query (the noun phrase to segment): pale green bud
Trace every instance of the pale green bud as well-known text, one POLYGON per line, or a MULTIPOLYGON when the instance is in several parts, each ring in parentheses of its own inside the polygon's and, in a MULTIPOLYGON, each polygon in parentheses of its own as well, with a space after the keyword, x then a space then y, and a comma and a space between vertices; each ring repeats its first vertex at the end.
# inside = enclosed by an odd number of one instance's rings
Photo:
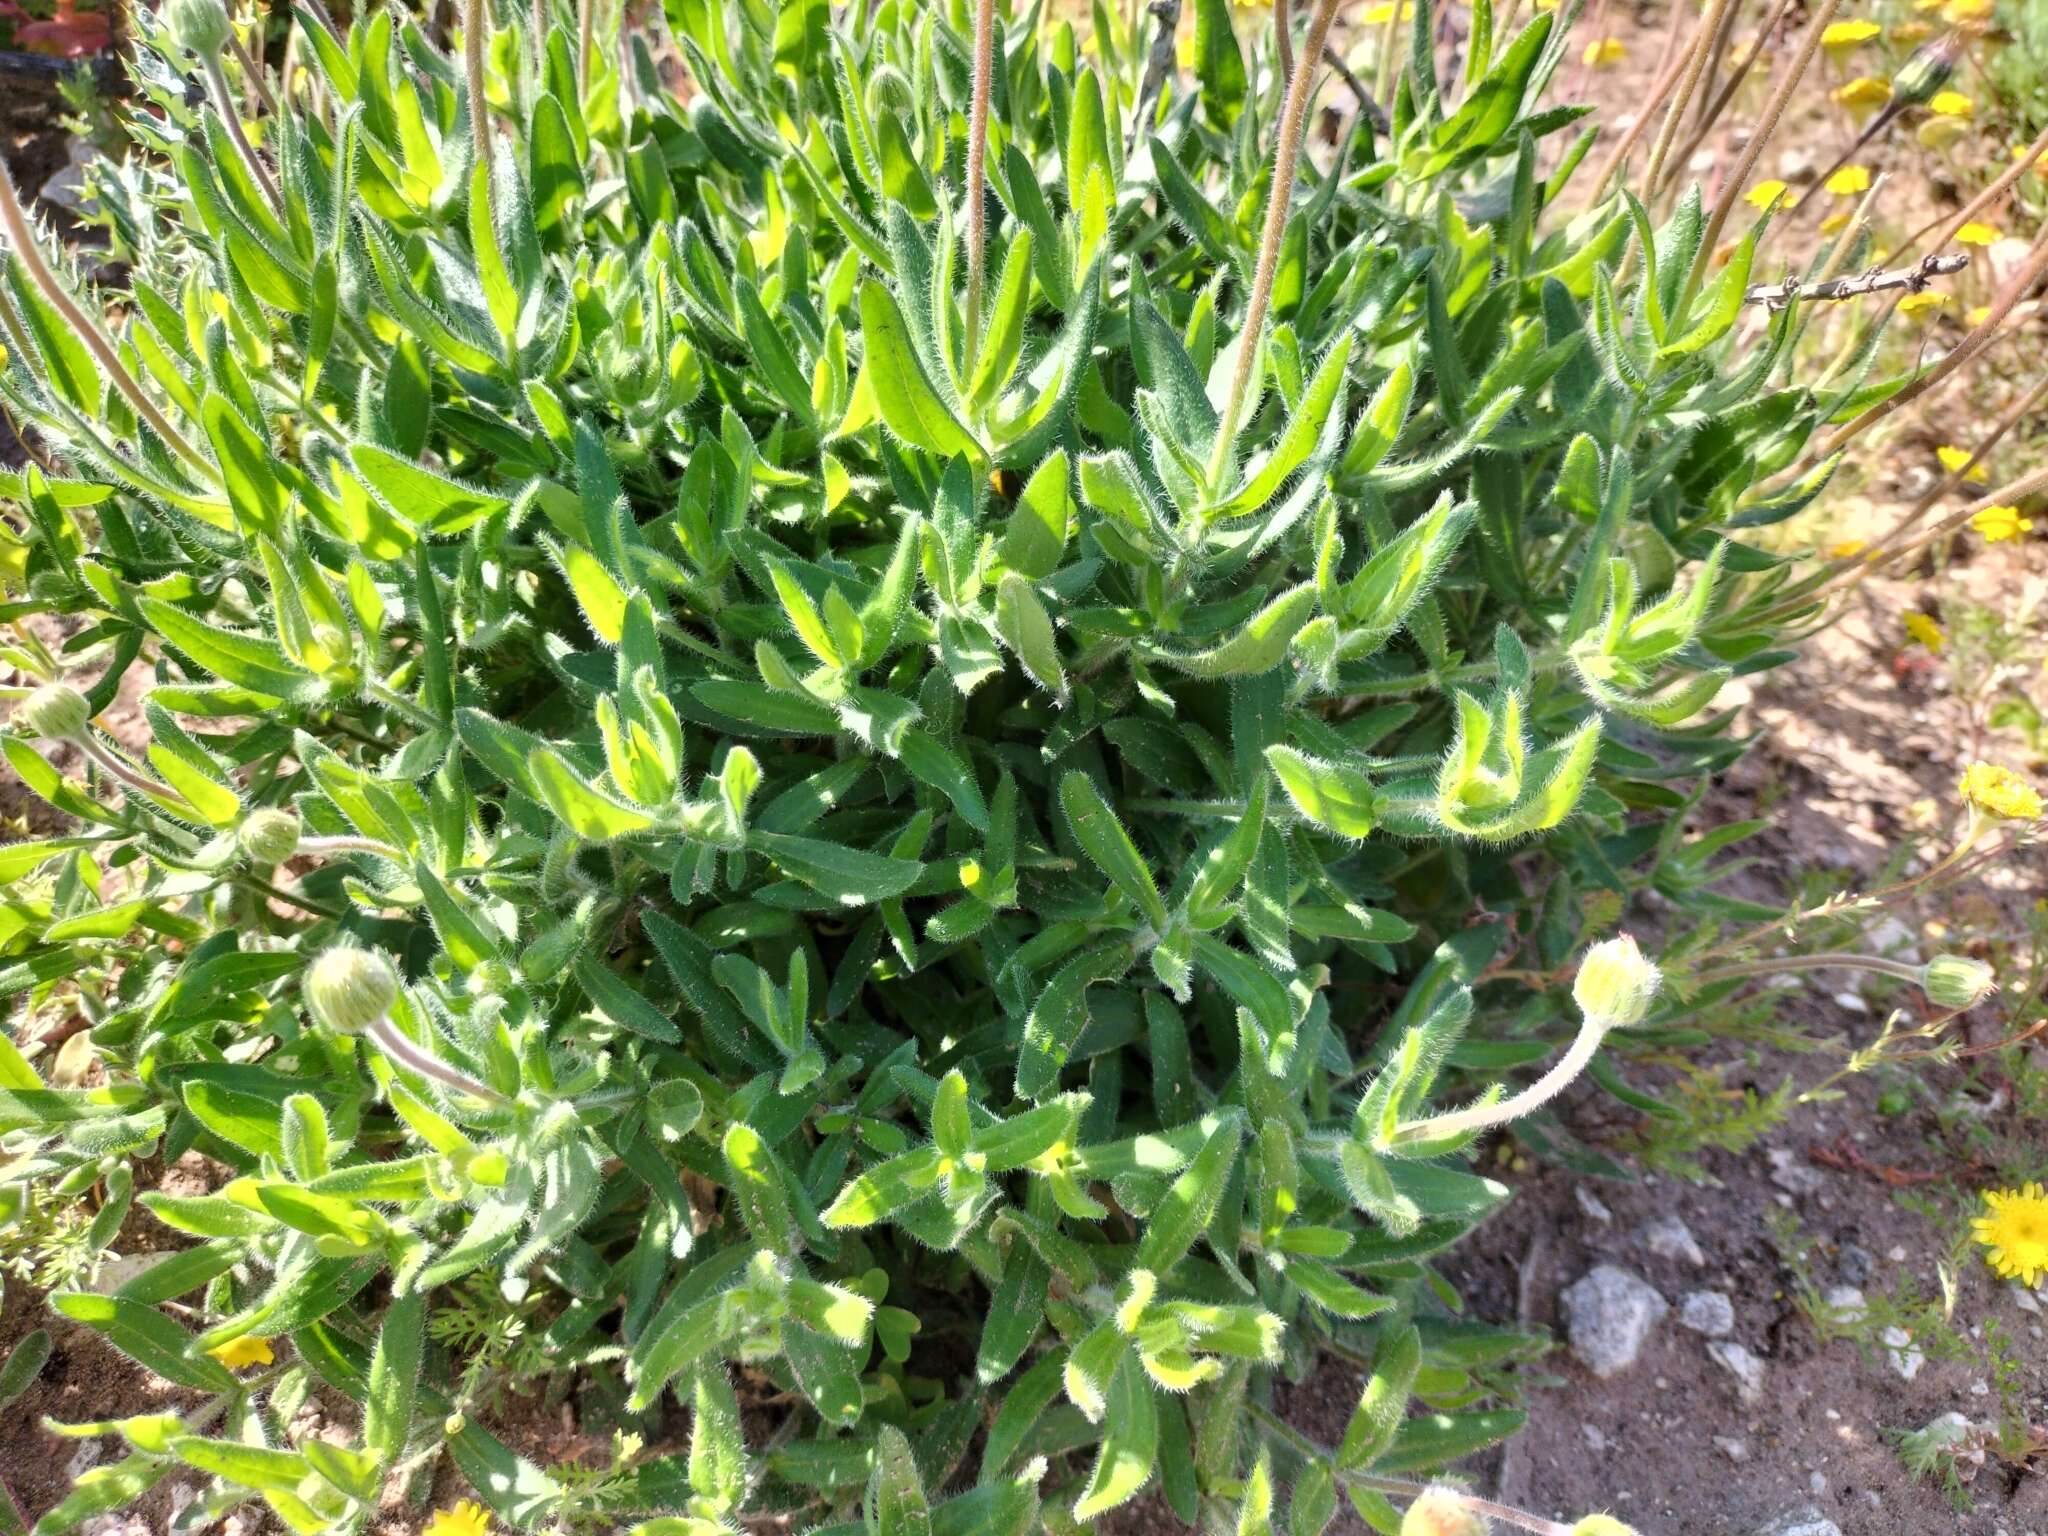
POLYGON ((1931 1002, 1942 1009, 1959 1010, 1973 1007, 1995 990, 1995 973, 1991 965, 1964 956, 1938 956, 1921 968, 1921 986, 1931 1002))
POLYGON ((358 1035, 386 1016, 398 996, 399 980, 389 961, 376 951, 345 946, 326 950, 316 959, 306 975, 303 990, 309 1010, 316 1022, 340 1034, 358 1035))
POLYGON ((1573 988, 1575 1001, 1588 1020, 1611 1028, 1638 1025, 1651 1011, 1662 979, 1658 967, 1643 955, 1632 936, 1623 935, 1594 946, 1582 960, 1573 988))
POLYGON ((274 866, 288 860, 298 849, 302 827, 296 814, 287 810, 266 808, 251 811, 236 829, 236 842, 251 862, 260 866, 274 866))
POLYGON ((84 694, 68 684, 59 682, 46 685, 33 692, 16 707, 12 722, 27 734, 45 739, 65 739, 77 737, 85 731, 91 718, 91 707, 84 694))
POLYGON ((1634 1528, 1608 1514, 1592 1514, 1581 1519, 1571 1527, 1571 1536, 1639 1536, 1634 1528))
POLYGON ((216 57, 226 49, 232 34, 232 25, 223 0, 169 0, 162 12, 171 36, 179 46, 203 59, 216 57))
POLYGON ((1403 1517, 1399 1536, 1486 1536, 1491 1523, 1451 1490, 1440 1487, 1428 1488, 1410 1504, 1403 1517))

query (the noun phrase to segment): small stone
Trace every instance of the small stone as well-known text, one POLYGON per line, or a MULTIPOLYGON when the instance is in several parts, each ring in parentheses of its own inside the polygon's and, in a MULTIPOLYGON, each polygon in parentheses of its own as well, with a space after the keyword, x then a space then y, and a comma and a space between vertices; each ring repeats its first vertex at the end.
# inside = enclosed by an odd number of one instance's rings
POLYGON ((1919 962, 1918 938, 1913 929, 1896 915, 1888 915, 1869 930, 1865 936, 1863 946, 1868 951, 1888 958, 1911 964, 1919 962))
POLYGON ((1665 1216, 1645 1226, 1639 1234, 1639 1239, 1652 1254, 1669 1260, 1682 1260, 1696 1267, 1705 1266, 1706 1256, 1683 1220, 1675 1216, 1665 1216))
POLYGON ((1591 1190, 1582 1184, 1574 1184, 1575 1200, 1582 1212, 1591 1218, 1603 1224, 1611 1224, 1614 1219, 1612 1213, 1591 1190))
POLYGON ((1809 1485, 1811 1490, 1816 1497, 1825 1497, 1828 1489, 1828 1480, 1824 1474, 1818 1471, 1813 1471, 1809 1477, 1809 1485))
POLYGON ((1844 1285, 1861 1287, 1868 1281, 1875 1268, 1875 1260, 1868 1250, 1853 1242, 1842 1243, 1837 1255, 1836 1268, 1844 1285))
POLYGON ((94 1438, 80 1441, 66 1464, 65 1470, 68 1481, 74 1483, 87 1472, 99 1465, 105 1454, 101 1440, 94 1438))
POLYGON ((1738 1396, 1744 1404, 1754 1404, 1762 1398, 1764 1362, 1741 1344, 1728 1340, 1716 1340, 1707 1346, 1708 1355, 1736 1377, 1738 1396))
POLYGON ((1903 1381, 1912 1382, 1925 1364, 1925 1354, 1913 1345, 1911 1334, 1903 1327, 1893 1326, 1884 1330, 1880 1337, 1887 1350, 1891 1366, 1903 1381))
POLYGON ((1862 1014, 1869 1013, 1869 1005, 1857 992, 1845 990, 1834 995, 1835 1004, 1849 1012, 1862 1014))
POLYGON ((2014 1302, 2021 1310, 2034 1315, 2040 1315, 2042 1311, 2041 1305, 2035 1294, 2017 1283, 2012 1283, 2010 1289, 2014 1302))
POLYGON ((1732 1462, 1739 1464, 1748 1461, 1749 1451, 1746 1442, 1738 1438, 1722 1436, 1716 1436, 1713 1440, 1714 1445, 1732 1462))
POLYGON ((1818 1173, 1799 1159, 1795 1152, 1787 1148, 1773 1148, 1767 1153, 1771 1167, 1770 1180, 1778 1187, 1794 1195, 1802 1195, 1817 1192, 1822 1186, 1822 1179, 1818 1173))
POLYGON ((1807 1505, 1786 1512, 1757 1529, 1755 1536, 1842 1536, 1841 1529, 1815 1506, 1807 1505))
POLYGON ((1562 1293, 1560 1299, 1571 1350, 1593 1375, 1604 1380, 1634 1366, 1656 1324, 1671 1310, 1662 1295, 1635 1274, 1612 1265, 1600 1265, 1562 1293))
POLYGON ((1909 1256, 1906 1248, 1902 1245, 1895 1245, 1888 1250, 1886 1256, 1889 1263, 1900 1264, 1906 1262, 1909 1256))
POLYGON ((1829 1320, 1837 1324, 1854 1323, 1867 1314, 1868 1304, 1864 1294, 1857 1286, 1836 1286, 1824 1293, 1823 1302, 1830 1316, 1829 1320))
POLYGON ((1593 1424, 1587 1423, 1581 1427, 1590 1450, 1597 1454, 1607 1450, 1610 1442, 1601 1430, 1593 1424))
POLYGON ((1721 1291, 1702 1291, 1689 1292, 1680 1301, 1677 1320, 1682 1327, 1711 1338, 1720 1338, 1734 1331, 1735 1315, 1731 1298, 1721 1291))

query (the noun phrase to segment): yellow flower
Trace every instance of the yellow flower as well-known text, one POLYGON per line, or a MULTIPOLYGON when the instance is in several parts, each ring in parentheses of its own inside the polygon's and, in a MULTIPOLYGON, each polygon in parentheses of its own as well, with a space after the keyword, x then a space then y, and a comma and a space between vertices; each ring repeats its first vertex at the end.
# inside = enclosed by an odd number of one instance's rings
POLYGON ((1843 211, 1830 215, 1823 219, 1819 227, 1823 234, 1834 234, 1847 226, 1853 216, 1849 211, 1843 211))
POLYGON ((1822 45, 1831 50, 1844 50, 1858 46, 1880 35, 1882 29, 1877 23, 1865 20, 1834 22, 1827 26, 1822 35, 1822 45))
MULTIPOLYGON (((1968 464, 1972 456, 1968 451, 1952 445, 1941 445, 1936 450, 1937 457, 1944 470, 1951 474, 1955 474, 1968 464)), ((1985 483, 1988 474, 1981 464, 1972 466, 1964 475, 1965 481, 1973 483, 1985 483)))
POLYGON ((1886 81, 1867 76, 1853 79, 1830 92, 1834 100, 1842 105, 1854 108, 1879 106, 1890 100, 1890 86, 1886 81))
POLYGON ((2000 231, 1993 226, 1979 221, 1970 221, 1958 229, 1954 238, 1964 244, 1987 248, 2001 238, 2000 231))
POLYGON ((449 1509, 436 1511, 422 1532, 422 1536, 489 1536, 491 1525, 490 1516, 475 1500, 463 1500, 449 1509))
POLYGON ((1970 119, 1974 113, 1974 102, 1972 98, 1956 90, 1944 90, 1935 94, 1928 102, 1929 109, 1937 115, 1970 119))
MULTIPOLYGON (((1368 8, 1363 17, 1363 25, 1383 25, 1396 19, 1394 0, 1382 0, 1382 2, 1368 8)), ((1412 0, 1402 0, 1399 9, 1399 21, 1412 21, 1414 11, 1412 0)), ((1269 5, 1272 0, 1265 0, 1269 5)))
POLYGON ((2033 1287, 2048 1273, 2048 1195, 2037 1181, 2011 1191, 1988 1191, 1983 1198, 1989 1214, 1972 1222, 1975 1240, 1987 1249, 1987 1262, 1997 1275, 2033 1287))
POLYGON ((1940 626, 1928 615, 1917 612, 1909 612, 1904 617, 1903 622, 1910 638, 1934 652, 1939 652, 1945 647, 1946 637, 1940 626))
POLYGON ((1896 24, 1892 27, 1890 36, 1893 42, 1903 47, 1912 47, 1932 35, 1933 29, 1928 23, 1917 21, 1909 21, 1896 24))
POLYGON ((1984 324, 1990 318, 1990 305, 1980 305, 1972 308, 1966 312, 1965 321, 1970 327, 1975 328, 1984 324))
POLYGON ((1842 559, 1852 558, 1860 554, 1868 547, 1866 540, 1853 538, 1839 541, 1828 547, 1827 553, 1831 558, 1842 559))
POLYGON ((2033 529, 2033 520, 2024 516, 2016 505, 1998 505, 1983 509, 1971 517, 1972 527, 1988 542, 1994 543, 2012 540, 2033 529))
POLYGON ((1942 17, 1951 24, 1958 25, 1979 21, 1989 17, 1994 9, 1994 0, 1946 0, 1941 7, 1942 17))
POLYGON ((231 1370, 274 1363, 275 1357, 270 1343, 262 1338, 243 1336, 208 1352, 210 1356, 231 1370))
POLYGON ((1627 45, 1619 38, 1607 37, 1588 44, 1582 56, 1584 65, 1597 69, 1604 69, 1620 62, 1626 57, 1627 45))
POLYGON ((1771 179, 1757 182, 1744 196, 1746 202, 1760 210, 1768 210, 1789 192, 1788 184, 1782 180, 1771 179))
POLYGON ((1831 174, 1825 184, 1827 191, 1837 195, 1854 195, 1868 190, 1871 184, 1871 177, 1868 169, 1860 166, 1846 166, 1831 174))
POLYGON ((1948 294, 1932 291, 1923 291, 1908 294, 1899 301, 1898 308, 1902 314, 1912 317, 1937 310, 1946 305, 1949 298, 1948 294))
POLYGON ((2019 774, 2000 766, 1978 761, 1969 765, 1959 782, 1959 790, 1966 803, 1994 819, 2020 821, 2034 820, 2043 816, 2044 804, 2041 794, 2019 774))

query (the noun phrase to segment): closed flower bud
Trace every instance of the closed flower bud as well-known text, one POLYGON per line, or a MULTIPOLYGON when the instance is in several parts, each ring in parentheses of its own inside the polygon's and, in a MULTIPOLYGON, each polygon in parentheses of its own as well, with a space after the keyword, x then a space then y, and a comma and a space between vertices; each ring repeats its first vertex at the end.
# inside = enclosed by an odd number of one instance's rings
POLYGON ((398 979, 389 961, 376 951, 344 946, 324 951, 314 962, 306 976, 303 988, 308 1007, 316 1022, 341 1034, 358 1035, 386 1016, 398 996, 398 979))
POLYGON ((1639 1536, 1634 1528, 1608 1514, 1592 1514, 1581 1519, 1571 1527, 1571 1536, 1639 1536))
POLYGON ((78 736, 85 731, 91 716, 90 704, 83 693, 68 684, 54 683, 37 689, 16 707, 12 722, 30 735, 46 739, 64 739, 78 736))
POLYGON ((221 0, 168 0, 163 12, 171 35, 179 46, 203 59, 219 55, 228 45, 232 30, 229 14, 221 0))
POLYGON ((1917 50, 1893 77, 1891 84, 1892 102, 1898 107, 1921 105, 1932 99, 1950 79, 1956 63, 1959 43, 1957 35, 1952 33, 1917 50))
POLYGON ((1658 967, 1643 955, 1632 936, 1623 935, 1594 946, 1582 960, 1574 985, 1574 999, 1587 1019, 1609 1027, 1638 1025, 1650 1012, 1662 980, 1658 967))
POLYGON ((287 810, 265 808, 251 812, 237 828, 236 837, 239 847, 252 863, 262 866, 273 866, 288 860, 298 849, 302 827, 296 814, 287 810))
POLYGON ((1995 990, 1995 972, 1989 964, 1963 956, 1939 956, 1925 965, 1921 972, 1921 985, 1929 1000, 1938 1007, 1949 1010, 1959 1010, 1973 1007, 1995 990))
POLYGON ((1424 1491, 1406 1510, 1400 1529, 1400 1536, 1486 1536, 1491 1524, 1485 1517, 1472 1509, 1455 1492, 1442 1488, 1431 1488, 1424 1491))

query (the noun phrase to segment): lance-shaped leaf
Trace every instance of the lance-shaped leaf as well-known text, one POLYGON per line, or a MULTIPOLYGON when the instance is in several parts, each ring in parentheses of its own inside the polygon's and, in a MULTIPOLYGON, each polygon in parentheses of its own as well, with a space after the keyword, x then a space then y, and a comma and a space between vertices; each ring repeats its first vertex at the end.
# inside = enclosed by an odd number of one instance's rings
POLYGON ((1060 802, 1073 833, 1088 857, 1139 910, 1155 930, 1162 932, 1168 926, 1169 913, 1148 868, 1129 835, 1089 776, 1078 771, 1070 771, 1060 780, 1060 802))

